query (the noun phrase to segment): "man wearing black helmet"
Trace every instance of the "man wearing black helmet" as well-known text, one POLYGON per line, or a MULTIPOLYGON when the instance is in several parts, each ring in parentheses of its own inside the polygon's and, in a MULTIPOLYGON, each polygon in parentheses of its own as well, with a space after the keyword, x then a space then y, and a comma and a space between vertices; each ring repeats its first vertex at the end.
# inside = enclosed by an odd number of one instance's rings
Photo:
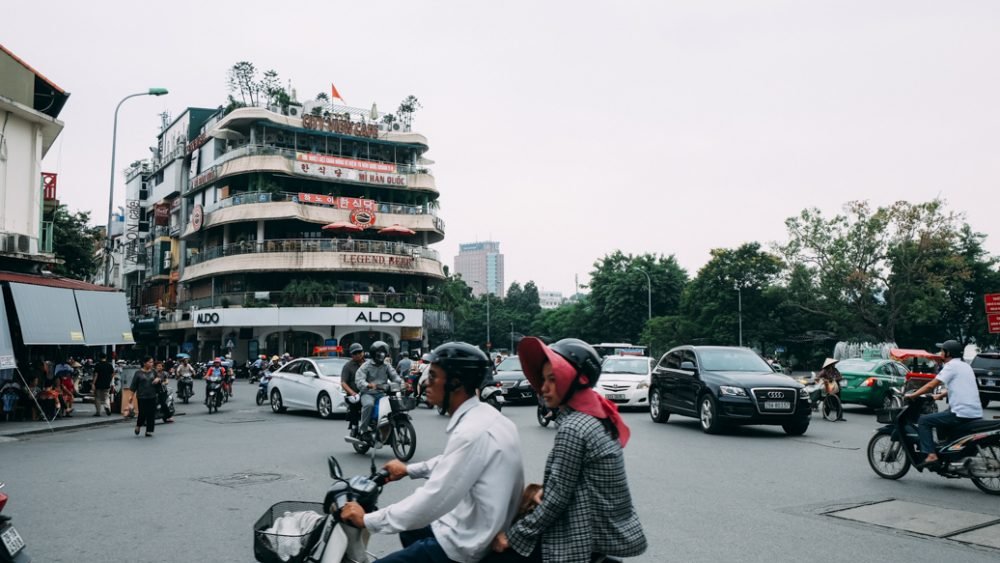
POLYGON ((359 343, 352 343, 348 349, 351 360, 342 367, 341 380, 341 384, 348 406, 347 418, 350 427, 356 425, 360 419, 360 411, 361 409, 359 389, 356 383, 356 373, 364 362, 364 347, 359 343))
POLYGON ((982 407, 979 397, 977 383, 973 369, 961 359, 963 347, 957 340, 947 340, 936 345, 941 349, 945 364, 935 378, 916 391, 905 396, 909 399, 928 393, 942 384, 946 384, 950 410, 942 412, 922 415, 918 421, 918 432, 920 440, 920 450, 927 455, 921 466, 930 466, 938 463, 933 434, 933 429, 949 428, 982 418, 982 407))
POLYGON ((355 387, 360 390, 362 410, 359 427, 360 431, 367 431, 374 406, 383 393, 378 388, 385 385, 390 381, 401 384, 401 379, 389 360, 389 347, 384 341, 376 341, 369 347, 370 357, 357 371, 355 375, 355 387))
POLYGON ((476 390, 492 364, 482 351, 466 343, 447 343, 427 355, 430 362, 427 396, 430 403, 443 408, 452 415, 446 429, 448 440, 443 454, 425 462, 407 465, 395 459, 386 464, 390 481, 407 476, 427 479, 426 483, 407 498, 367 515, 359 504, 350 501, 341 511, 341 517, 352 524, 377 533, 399 533, 404 549, 378 560, 391 563, 430 562, 472 563, 485 557, 494 536, 509 525, 517 511, 523 487, 523 469, 518 432, 514 424, 494 409, 478 400, 476 390))

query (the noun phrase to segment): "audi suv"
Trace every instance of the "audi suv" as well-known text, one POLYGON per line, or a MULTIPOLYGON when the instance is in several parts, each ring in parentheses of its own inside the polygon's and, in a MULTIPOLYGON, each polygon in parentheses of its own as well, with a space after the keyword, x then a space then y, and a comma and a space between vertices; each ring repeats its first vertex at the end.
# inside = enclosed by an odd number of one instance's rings
POLYGON ((712 346, 680 346, 664 354, 652 373, 649 394, 650 415, 654 422, 665 423, 672 413, 698 418, 703 431, 712 434, 720 433, 729 425, 779 425, 788 435, 803 435, 808 428, 811 418, 809 396, 802 385, 788 376, 777 373, 757 354, 748 348, 712 346))

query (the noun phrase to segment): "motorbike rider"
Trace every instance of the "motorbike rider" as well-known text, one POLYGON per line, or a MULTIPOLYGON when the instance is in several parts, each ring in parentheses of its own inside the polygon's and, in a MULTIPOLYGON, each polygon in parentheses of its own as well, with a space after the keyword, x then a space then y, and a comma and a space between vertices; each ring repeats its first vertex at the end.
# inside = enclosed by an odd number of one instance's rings
POLYGON ((367 515, 357 502, 348 502, 341 511, 341 518, 357 527, 376 533, 399 533, 403 549, 382 558, 380 562, 397 563, 414 561, 467 563, 480 560, 488 553, 490 542, 497 533, 508 526, 517 512, 523 487, 523 469, 519 435, 514 423, 476 398, 476 390, 492 364, 481 350, 467 343, 454 342, 441 345, 430 353, 428 400, 452 415, 446 429, 448 438, 444 453, 425 462, 408 464, 393 459, 385 465, 391 482, 406 476, 427 479, 426 483, 405 499, 367 515))
POLYGON ((227 376, 227 370, 222 364, 222 359, 218 357, 213 360, 213 365, 207 369, 204 377, 206 381, 206 399, 208 395, 207 390, 208 380, 212 377, 216 375, 222 378, 224 386, 227 376))
POLYGON ((379 385, 383 386, 389 381, 400 383, 401 379, 396 371, 388 361, 390 352, 387 344, 382 341, 375 341, 369 349, 371 356, 357 371, 355 377, 355 385, 360 390, 362 407, 360 427, 364 431, 370 422, 372 411, 379 398, 383 395, 382 391, 376 390, 379 385))
POLYGON ((974 372, 970 365, 961 360, 964 347, 956 340, 950 339, 937 344, 944 358, 944 363, 940 371, 934 378, 919 389, 906 395, 907 400, 930 392, 942 384, 947 386, 950 410, 921 416, 918 421, 918 431, 921 452, 927 455, 920 466, 925 467, 937 464, 939 460, 935 450, 933 429, 949 429, 964 423, 981 419, 983 414, 977 383, 974 372))
POLYGON ((277 355, 272 356, 269 364, 265 368, 269 375, 280 369, 282 366, 280 359, 277 355))
POLYGON ((360 401, 361 397, 355 380, 357 371, 364 364, 364 347, 359 343, 356 342, 351 344, 349 348, 350 360, 342 369, 341 378, 341 384, 348 407, 347 420, 350 425, 356 425, 360 419, 361 405, 360 401))
POLYGON ((176 368, 176 376, 178 380, 179 394, 182 388, 187 390, 189 396, 193 396, 193 378, 195 374, 195 370, 189 363, 187 358, 182 358, 179 365, 176 368))

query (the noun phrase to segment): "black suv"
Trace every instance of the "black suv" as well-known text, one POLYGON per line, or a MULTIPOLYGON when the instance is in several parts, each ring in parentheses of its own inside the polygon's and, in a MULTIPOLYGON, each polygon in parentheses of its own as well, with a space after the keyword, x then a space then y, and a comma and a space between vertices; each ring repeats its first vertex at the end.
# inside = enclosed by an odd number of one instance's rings
POLYGON ((778 374, 758 355, 748 348, 707 346, 680 346, 664 355, 652 373, 649 400, 651 418, 656 422, 666 422, 672 413, 699 418, 703 431, 711 434, 720 433, 728 424, 747 425, 780 425, 789 435, 803 435, 808 428, 811 417, 809 397, 802 384, 783 374, 778 374))
POLYGON ((982 407, 986 408, 992 400, 1000 400, 1000 352, 984 352, 979 354, 972 360, 971 365, 977 380, 982 407))

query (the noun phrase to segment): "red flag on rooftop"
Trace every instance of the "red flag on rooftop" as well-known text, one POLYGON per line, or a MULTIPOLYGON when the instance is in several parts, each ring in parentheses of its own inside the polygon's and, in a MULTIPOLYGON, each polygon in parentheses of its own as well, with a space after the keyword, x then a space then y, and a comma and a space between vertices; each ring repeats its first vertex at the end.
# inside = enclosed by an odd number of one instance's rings
POLYGON ((332 99, 338 99, 342 101, 343 102, 344 101, 333 83, 331 83, 331 89, 332 99))

